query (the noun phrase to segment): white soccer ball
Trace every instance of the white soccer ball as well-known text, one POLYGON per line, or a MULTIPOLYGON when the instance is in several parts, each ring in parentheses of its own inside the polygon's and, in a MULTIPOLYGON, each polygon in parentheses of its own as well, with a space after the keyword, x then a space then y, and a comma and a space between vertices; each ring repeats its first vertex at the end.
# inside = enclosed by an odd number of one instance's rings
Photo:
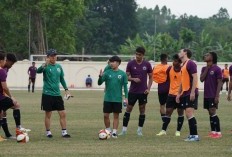
POLYGON ((29 142, 29 137, 27 133, 24 133, 17 135, 16 139, 18 143, 25 143, 29 142))
POLYGON ((108 130, 104 129, 103 129, 101 130, 100 130, 98 135, 100 140, 105 140, 110 138, 111 134, 108 130))

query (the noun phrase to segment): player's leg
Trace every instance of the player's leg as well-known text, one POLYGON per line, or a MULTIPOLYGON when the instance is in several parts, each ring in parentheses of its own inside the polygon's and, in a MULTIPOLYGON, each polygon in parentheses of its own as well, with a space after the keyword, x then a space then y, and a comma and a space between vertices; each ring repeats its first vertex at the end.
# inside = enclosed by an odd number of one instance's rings
POLYGON ((109 117, 113 110, 113 106, 112 102, 108 102, 104 101, 103 104, 103 108, 104 118, 104 122, 106 130, 108 130, 111 134, 112 131, 110 127, 110 117, 109 117))
MULTIPOLYGON (((1 126, 2 123, 2 116, 3 118, 2 112, 3 114, 1 107, 1 103, 0 106, 0 131, 1 129, 2 124, 1 126)), ((0 142, 7 140, 5 139, 4 139, 0 134, 0 142)))
POLYGON ((210 99, 208 98, 204 98, 204 102, 203 103, 204 109, 206 109, 207 110, 209 115, 210 125, 211 130, 209 134, 208 133, 208 137, 211 137, 214 133, 215 135, 216 131, 214 125, 213 117, 211 116, 210 115, 209 106, 211 106, 212 105, 210 99))
POLYGON ((50 132, 51 119, 52 111, 45 111, 45 121, 46 135, 48 138, 52 138, 53 137, 51 131, 50 132))
POLYGON ((114 116, 113 123, 113 129, 112 136, 113 138, 117 138, 118 136, 117 135, 117 131, 119 123, 119 113, 113 113, 113 118, 114 116))
POLYGON ((28 92, 30 92, 31 79, 30 77, 29 79, 28 88, 28 92))
POLYGON ((217 132, 210 137, 214 138, 221 138, 222 136, 220 126, 220 120, 216 113, 216 108, 214 107, 210 108, 209 107, 209 112, 211 120, 212 120, 214 125, 214 130, 217 132))
POLYGON ((139 136, 143 136, 142 131, 143 126, 145 121, 145 108, 146 104, 139 104, 139 112, 140 112, 138 124, 137 135, 139 136))
MULTIPOLYGON (((162 124, 162 130, 157 134, 155 135, 159 136, 166 135, 166 131, 169 124, 171 120, 171 116, 173 112, 176 102, 175 101, 175 97, 168 96, 166 104, 166 109, 165 109, 166 115, 163 117, 162 118, 163 123, 162 124)), ((165 107, 165 105, 163 105, 164 107, 165 107)))
POLYGON ((70 138, 71 137, 67 132, 67 128, 66 130, 67 126, 66 115, 66 111, 64 110, 60 111, 58 111, 60 118, 60 123, 62 131, 61 130, 62 137, 66 138, 70 138))
POLYGON ((117 132, 118 127, 119 123, 119 115, 122 111, 122 103, 120 103, 114 102, 112 108, 113 106, 113 111, 112 109, 114 119, 113 120, 113 129, 112 136, 113 138, 117 138, 118 137, 117 132))
POLYGON ((165 107, 168 95, 168 93, 158 93, 158 95, 160 106, 160 112, 161 118, 164 124, 166 113, 166 105, 165 107))
POLYGON ((227 93, 229 88, 228 89, 229 79, 227 79, 226 82, 226 92, 227 90, 226 94, 229 94, 227 93))
POLYGON ((147 94, 139 94, 139 112, 140 112, 138 125, 137 134, 137 135, 142 136, 143 136, 142 131, 143 126, 145 121, 145 115, 146 117, 145 113, 145 109, 147 102, 147 94))
POLYGON ((180 132, 182 128, 184 121, 184 109, 179 106, 180 107, 177 107, 178 118, 177 119, 177 129, 175 133, 175 136, 180 136, 180 132))
POLYGON ((34 94, 35 82, 35 78, 32 78, 32 91, 34 94))
POLYGON ((211 132, 210 137, 215 138, 220 138, 222 137, 220 125, 220 120, 216 113, 217 107, 218 105, 214 103, 214 99, 211 99, 209 100, 210 104, 208 108, 208 110, 210 118, 211 132))
POLYGON ((159 136, 166 135, 166 131, 169 124, 171 120, 171 116, 174 110, 174 108, 173 107, 169 107, 169 105, 166 109, 166 116, 164 118, 162 126, 162 130, 157 134, 155 135, 159 136))
MULTIPOLYGON (((188 138, 185 139, 185 141, 199 141, 199 138, 197 128, 197 123, 196 119, 194 115, 194 111, 197 106, 197 103, 198 97, 196 94, 194 101, 190 101, 190 96, 188 96, 184 97, 184 103, 185 113, 188 120, 189 128, 189 133, 190 131, 188 138)), ((182 105, 182 102, 181 103, 182 105)))
POLYGON ((123 121, 123 125, 122 132, 118 135, 125 135, 127 131, 128 124, 130 119, 130 115, 136 102, 138 98, 138 94, 130 93, 128 95, 128 104, 126 110, 125 114, 124 112, 123 121))
POLYGON ((15 121, 16 127, 17 128, 21 128, 21 119, 20 104, 17 102, 15 102, 13 108, 13 116, 15 121))
POLYGON ((44 124, 45 122, 46 135, 48 138, 52 138, 53 137, 50 129, 51 122, 51 118, 52 114, 54 101, 51 96, 43 94, 42 93, 41 107, 41 111, 42 109, 45 113, 44 124))
POLYGON ((4 131, 6 138, 11 139, 15 139, 14 135, 13 137, 12 135, 9 131, 7 120, 7 114, 8 113, 4 112, 3 112, 2 116, 3 114, 2 119, 2 127, 4 131))
POLYGON ((60 118, 60 124, 62 131, 61 129, 61 133, 62 137, 66 138, 70 138, 71 137, 67 132, 67 127, 66 112, 64 106, 64 102, 61 96, 52 96, 54 102, 52 110, 57 110, 60 118))

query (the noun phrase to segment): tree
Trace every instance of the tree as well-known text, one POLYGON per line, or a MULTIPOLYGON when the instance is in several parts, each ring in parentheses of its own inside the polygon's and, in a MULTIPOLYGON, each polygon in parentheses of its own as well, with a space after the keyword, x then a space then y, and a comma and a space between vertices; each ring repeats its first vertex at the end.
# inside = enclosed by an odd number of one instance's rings
POLYGON ((182 28, 180 32, 179 31, 180 37, 183 41, 184 43, 184 47, 189 47, 191 43, 194 39, 195 33, 191 30, 187 28, 182 28))
MULTIPOLYGON (((81 28, 81 32, 85 30, 88 34, 84 38, 82 45, 88 53, 108 54, 114 52, 118 51, 120 45, 124 43, 129 36, 133 37, 135 36, 137 21, 136 16, 136 12, 137 6, 134 0, 121 1, 117 0, 116 1, 106 0, 98 0, 97 2, 92 4, 86 11, 86 17, 82 20, 78 21, 77 29, 81 28)), ((78 32, 79 36, 81 33, 78 32)), ((80 47, 77 48, 80 49, 80 47)))
POLYGON ((30 43, 31 43, 32 53, 38 53, 43 54, 45 51, 45 35, 49 46, 55 48, 59 51, 63 51, 71 53, 75 52, 75 22, 78 17, 81 17, 83 9, 84 4, 84 0, 74 0, 70 1, 64 0, 60 1, 56 0, 51 1, 43 0, 38 1, 36 0, 29 1, 25 0, 19 1, 3 0, 5 1, 0 1, 0 7, 3 14, 4 15, 1 22, 5 24, 0 26, 2 31, 0 37, 1 35, 2 42, 6 51, 11 51, 20 53, 24 58, 26 53, 28 45, 28 18, 30 14, 31 20, 31 30, 30 32, 32 37, 30 43))

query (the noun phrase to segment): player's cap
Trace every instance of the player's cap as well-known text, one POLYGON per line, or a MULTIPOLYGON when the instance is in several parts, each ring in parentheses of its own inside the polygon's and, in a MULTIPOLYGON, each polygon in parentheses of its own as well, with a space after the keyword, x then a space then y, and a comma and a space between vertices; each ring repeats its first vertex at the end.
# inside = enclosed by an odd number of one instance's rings
POLYGON ((46 54, 47 54, 47 56, 57 55, 57 51, 54 49, 49 49, 46 54))
POLYGON ((108 60, 111 62, 115 62, 113 61, 119 62, 119 65, 121 63, 121 59, 117 56, 113 56, 108 60))

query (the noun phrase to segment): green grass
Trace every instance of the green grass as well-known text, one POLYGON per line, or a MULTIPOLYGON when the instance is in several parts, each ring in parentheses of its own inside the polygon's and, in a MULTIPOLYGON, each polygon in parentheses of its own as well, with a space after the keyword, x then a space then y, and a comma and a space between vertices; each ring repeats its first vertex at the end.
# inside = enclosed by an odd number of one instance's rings
MULTIPOLYGON (((134 108, 128 128, 128 134, 124 137, 120 137, 117 139, 111 139, 103 141, 98 140, 98 131, 104 127, 102 109, 103 91, 72 91, 74 98, 64 102, 67 110, 68 131, 72 137, 71 139, 62 139, 58 115, 55 111, 52 116, 52 124, 51 128, 54 138, 48 140, 45 136, 44 121, 44 112, 40 110, 41 91, 37 91, 33 94, 25 91, 13 91, 13 94, 21 104, 22 124, 23 126, 32 130, 30 133, 30 142, 25 144, 19 144, 12 140, 5 141, 0 143, 0 157, 19 156, 27 157, 38 156, 54 157, 69 156, 89 156, 112 157, 121 156, 125 157, 130 156, 137 157, 160 156, 171 157, 175 156, 182 157, 213 157, 211 156, 221 157, 232 156, 232 135, 229 130, 232 129, 231 115, 232 109, 232 103, 227 101, 225 94, 221 95, 221 100, 218 112, 221 122, 221 126, 223 135, 223 139, 210 139, 206 137, 209 130, 209 117, 206 111, 202 109, 202 94, 199 98, 199 108, 195 115, 198 123, 198 129, 201 141, 192 143, 182 141, 188 134, 188 127, 186 118, 183 127, 181 137, 174 137, 177 115, 175 111, 172 117, 172 120, 167 131, 167 136, 157 137, 156 134, 161 130, 161 119, 159 113, 159 106, 156 92, 150 93, 146 111, 146 119, 143 131, 144 137, 137 137, 136 132, 138 121, 138 117, 139 113, 137 104, 134 108)), ((8 110, 8 118, 10 130, 14 134, 14 123, 12 114, 12 110, 8 110)), ((120 116, 120 124, 119 131, 121 130, 123 112, 120 116)), ((3 131, 1 129, 0 134, 3 135, 3 131)))

